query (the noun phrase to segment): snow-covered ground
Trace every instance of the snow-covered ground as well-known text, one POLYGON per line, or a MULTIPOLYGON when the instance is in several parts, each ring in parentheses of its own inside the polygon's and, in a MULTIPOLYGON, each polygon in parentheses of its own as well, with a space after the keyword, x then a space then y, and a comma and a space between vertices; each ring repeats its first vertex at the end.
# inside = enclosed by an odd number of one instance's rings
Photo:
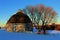
POLYGON ((48 34, 44 35, 45 34, 36 34, 35 32, 36 30, 33 31, 33 33, 23 33, 17 32, 19 33, 15 32, 8 32, 4 30, 0 29, 0 40, 60 40, 60 33, 59 35, 60 32, 58 32, 54 34, 54 32, 57 32, 55 31, 50 30, 48 32, 47 30, 48 34))
POLYGON ((54 30, 49 33, 53 34, 60 34, 60 31, 56 30, 54 30))

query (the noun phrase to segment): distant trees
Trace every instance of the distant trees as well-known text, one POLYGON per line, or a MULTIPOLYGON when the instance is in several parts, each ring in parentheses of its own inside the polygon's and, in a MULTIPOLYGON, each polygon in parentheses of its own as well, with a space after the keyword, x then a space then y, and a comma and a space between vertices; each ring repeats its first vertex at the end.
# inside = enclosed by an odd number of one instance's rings
POLYGON ((54 23, 53 22, 50 26, 50 29, 53 30, 56 28, 56 24, 54 23))
POLYGON ((1 26, 0 28, 1 30, 1 26))
POLYGON ((46 7, 43 5, 37 5, 35 6, 27 6, 24 10, 23 8, 23 12, 27 14, 30 18, 31 19, 33 24, 36 25, 38 25, 38 33, 39 31, 40 33, 40 29, 42 29, 44 34, 46 33, 46 25, 54 21, 56 18, 57 13, 50 7, 46 7), (43 25, 41 26, 39 26, 39 25, 43 25))

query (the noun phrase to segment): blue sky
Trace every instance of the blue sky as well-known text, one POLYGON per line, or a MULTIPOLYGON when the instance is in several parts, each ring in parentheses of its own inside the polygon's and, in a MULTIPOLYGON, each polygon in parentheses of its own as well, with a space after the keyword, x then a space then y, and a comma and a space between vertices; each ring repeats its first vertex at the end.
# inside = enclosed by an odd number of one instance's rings
POLYGON ((54 11, 55 10, 58 14, 57 21, 58 24, 60 24, 60 20, 59 22, 60 18, 60 15, 59 17, 60 13, 60 0, 0 0, 0 26, 4 26, 9 18, 10 18, 10 16, 14 14, 19 10, 17 9, 22 9, 29 5, 32 5, 43 4, 43 5, 52 7, 54 11))

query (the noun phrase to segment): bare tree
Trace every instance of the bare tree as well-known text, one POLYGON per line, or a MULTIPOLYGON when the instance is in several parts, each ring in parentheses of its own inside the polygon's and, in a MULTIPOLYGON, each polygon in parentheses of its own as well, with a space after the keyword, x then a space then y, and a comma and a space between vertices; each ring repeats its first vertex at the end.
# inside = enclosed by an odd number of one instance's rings
MULTIPOLYGON (((46 32, 46 25, 52 22, 52 20, 56 17, 56 13, 55 10, 54 12, 52 8, 48 7, 44 7, 43 12, 40 11, 41 15, 42 27, 44 35, 46 32)), ((43 8, 41 7, 40 7, 41 9, 43 8)))
POLYGON ((32 6, 27 6, 24 10, 23 8, 23 12, 29 16, 33 24, 35 23, 35 14, 36 16, 35 12, 35 8, 32 6))
POLYGON ((38 5, 34 6, 30 6, 26 7, 23 11, 27 13, 27 14, 31 19, 34 24, 37 24, 38 28, 38 32, 40 32, 40 29, 42 29, 44 34, 46 33, 46 25, 52 22, 54 21, 52 20, 55 20, 57 14, 56 13, 51 7, 46 7, 43 5, 38 5), (39 26, 41 23, 42 26, 41 27, 39 26))

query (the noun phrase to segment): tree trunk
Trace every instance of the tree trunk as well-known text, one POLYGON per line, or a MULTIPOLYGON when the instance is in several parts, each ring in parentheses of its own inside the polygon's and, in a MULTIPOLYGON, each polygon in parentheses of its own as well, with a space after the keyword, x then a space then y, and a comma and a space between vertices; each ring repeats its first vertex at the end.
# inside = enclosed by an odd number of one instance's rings
POLYGON ((46 34, 46 27, 44 23, 44 21, 42 21, 42 26, 43 34, 46 34))
POLYGON ((38 29, 37 34, 39 34, 41 33, 41 26, 40 28, 39 24, 37 24, 37 28, 38 26, 37 31, 38 29))

